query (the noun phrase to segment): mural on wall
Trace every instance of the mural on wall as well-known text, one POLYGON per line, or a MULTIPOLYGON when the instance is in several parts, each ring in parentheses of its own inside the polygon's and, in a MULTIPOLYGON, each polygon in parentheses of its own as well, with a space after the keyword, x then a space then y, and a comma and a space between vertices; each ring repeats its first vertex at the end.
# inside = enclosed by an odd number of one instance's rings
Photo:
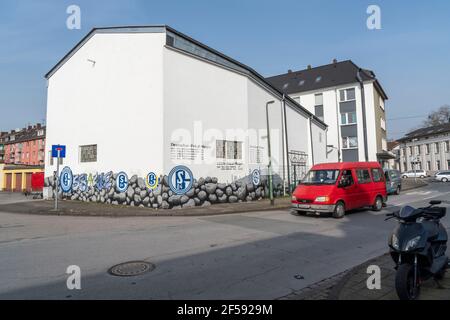
MULTIPOLYGON (((113 172, 90 174, 85 173, 73 175, 71 188, 64 191, 60 188, 58 193, 61 198, 76 201, 106 203, 104 204, 137 206, 158 209, 173 209, 185 207, 208 206, 213 204, 226 203, 246 202, 264 199, 268 193, 267 177, 262 175, 259 170, 255 170, 246 177, 231 183, 220 183, 216 177, 194 178, 190 169, 185 166, 176 166, 171 170, 170 174, 157 176, 153 171, 143 177, 133 175, 130 179, 125 172, 113 173, 113 172)), ((274 180, 279 182, 274 185, 274 193, 276 197, 282 196, 283 192, 282 181, 274 176, 274 180)), ((56 181, 54 177, 46 177, 45 185, 52 188, 55 196, 56 181)), ((71 178, 69 173, 66 178, 71 178)))

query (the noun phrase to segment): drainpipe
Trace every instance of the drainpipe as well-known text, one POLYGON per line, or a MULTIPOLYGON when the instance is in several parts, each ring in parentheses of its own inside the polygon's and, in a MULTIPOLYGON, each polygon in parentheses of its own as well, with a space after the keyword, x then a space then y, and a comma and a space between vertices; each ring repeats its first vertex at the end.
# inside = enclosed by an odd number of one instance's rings
POLYGON ((284 128, 284 113, 283 106, 284 100, 283 102, 284 97, 284 93, 283 95, 283 100, 282 98, 281 105, 281 109, 280 107, 281 114, 282 134, 282 161, 283 175, 282 173, 283 179, 283 196, 286 196, 286 181, 285 154, 285 147, 284 128))
POLYGON ((362 69, 359 69, 357 73, 357 79, 360 84, 361 92, 362 107, 363 123, 363 128, 364 144, 364 148, 365 160, 367 163, 368 159, 368 155, 367 134, 367 126, 366 113, 365 98, 365 94, 363 82, 361 75, 361 73, 362 69))
POLYGON ((285 94, 283 94, 282 101, 283 101, 284 119, 284 128, 285 132, 284 133, 285 137, 285 141, 286 147, 285 146, 286 158, 287 170, 288 190, 288 194, 291 194, 291 181, 290 168, 289 149, 288 139, 287 120, 286 109, 285 94))
POLYGON ((313 117, 312 114, 309 118, 309 122, 310 138, 311 150, 311 154, 312 166, 314 166, 314 152, 313 148, 314 148, 313 142, 312 127, 312 121, 313 117))

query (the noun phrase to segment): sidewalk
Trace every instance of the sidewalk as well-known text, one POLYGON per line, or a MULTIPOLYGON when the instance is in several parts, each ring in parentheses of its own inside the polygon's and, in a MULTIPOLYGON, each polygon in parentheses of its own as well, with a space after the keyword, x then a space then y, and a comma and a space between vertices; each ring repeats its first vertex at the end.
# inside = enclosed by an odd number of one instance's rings
MULTIPOLYGON (((398 300, 395 288, 395 274, 394 263, 388 253, 377 258, 368 261, 354 268, 303 289, 281 298, 283 300, 383 300, 398 300), (370 265, 376 265, 380 267, 381 271, 381 289, 377 290, 368 290, 366 283, 369 276, 366 269, 370 265)), ((422 282, 420 300, 450 300, 450 271, 447 271, 444 279, 438 282, 432 279, 422 282)))
POLYGON ((275 206, 270 206, 270 200, 264 200, 249 202, 236 203, 216 204, 204 207, 196 207, 176 209, 157 209, 105 204, 99 203, 63 200, 58 201, 59 209, 56 213, 54 210, 54 201, 44 200, 38 200, 0 205, 0 212, 48 215, 92 216, 110 216, 114 217, 137 216, 197 216, 227 214, 258 211, 279 210, 289 209, 291 205, 290 197, 275 199, 275 206))

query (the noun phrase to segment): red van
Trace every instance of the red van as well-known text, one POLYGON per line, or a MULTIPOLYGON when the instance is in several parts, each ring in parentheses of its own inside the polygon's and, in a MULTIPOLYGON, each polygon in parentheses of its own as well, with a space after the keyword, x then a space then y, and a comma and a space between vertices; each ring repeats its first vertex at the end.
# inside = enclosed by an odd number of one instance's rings
POLYGON ((312 212, 317 214, 331 212, 334 218, 340 218, 344 217, 346 211, 364 207, 372 207, 373 210, 377 211, 381 210, 387 199, 386 185, 383 170, 378 162, 345 162, 341 163, 332 163, 320 164, 313 166, 296 188, 292 196, 292 208, 300 212, 312 212))

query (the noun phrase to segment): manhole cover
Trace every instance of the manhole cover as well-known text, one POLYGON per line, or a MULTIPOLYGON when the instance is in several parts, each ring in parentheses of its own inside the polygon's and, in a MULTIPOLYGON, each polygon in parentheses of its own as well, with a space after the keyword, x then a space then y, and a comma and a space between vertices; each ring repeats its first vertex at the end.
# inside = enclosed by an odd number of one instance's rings
POLYGON ((132 262, 127 262, 116 265, 110 268, 108 271, 111 275, 118 276, 124 276, 122 277, 131 276, 135 276, 143 274, 150 271, 154 270, 155 266, 151 263, 150 263, 143 261, 130 261, 132 262))

